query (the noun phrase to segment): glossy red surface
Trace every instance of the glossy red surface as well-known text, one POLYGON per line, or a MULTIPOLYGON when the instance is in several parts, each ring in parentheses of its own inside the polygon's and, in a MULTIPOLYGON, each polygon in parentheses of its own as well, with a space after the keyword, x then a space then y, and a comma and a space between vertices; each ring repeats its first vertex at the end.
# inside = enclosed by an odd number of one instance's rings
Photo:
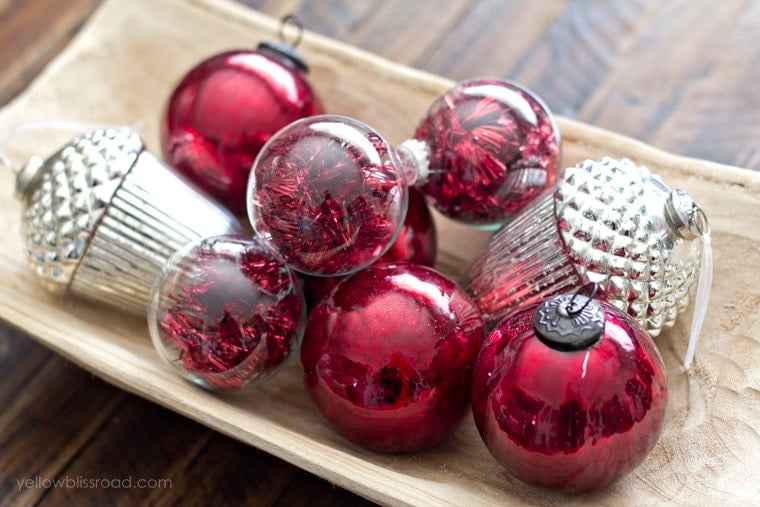
MULTIPOLYGON (((387 252, 378 259, 375 263, 405 261, 430 267, 434 265, 437 252, 437 236, 434 221, 423 197, 417 190, 409 188, 409 205, 405 219, 396 239, 387 252)), ((324 277, 304 276, 304 291, 309 306, 313 306, 333 289, 344 277, 324 277)))
POLYGON ((457 427, 467 411, 472 365, 483 339, 483 327, 477 307, 454 282, 430 268, 406 263, 393 264, 375 264, 344 281, 310 313, 301 352, 306 387, 320 411, 335 429, 349 439, 371 449, 386 452, 414 451, 438 443, 457 427))
POLYGON ((398 157, 386 141, 365 124, 345 117, 323 115, 305 119, 292 124, 278 132, 264 148, 255 162, 249 186, 249 219, 257 232, 270 236, 273 243, 291 266, 305 274, 320 275, 344 275, 367 266, 379 258, 394 241, 407 211, 408 190, 398 157))
POLYGON ((499 324, 487 339, 477 359, 472 385, 472 407, 478 429, 489 451, 513 475, 532 484, 569 491, 582 491, 603 487, 629 472, 639 464, 654 446, 660 435, 668 397, 664 365, 652 340, 633 319, 605 303, 605 331, 600 340, 586 350, 562 352, 549 347, 536 338, 532 321, 537 304, 514 312, 499 324))
POLYGON ((261 147, 276 131, 295 120, 322 112, 322 107, 303 73, 286 58, 264 49, 228 51, 212 57, 195 66, 179 83, 167 103, 162 124, 162 143, 166 160, 180 172, 223 203, 236 214, 243 214, 246 209, 246 186, 252 164, 261 147))
POLYGON ((428 196, 439 211, 454 219, 477 225, 489 225, 500 224, 555 182, 559 161, 559 133, 546 106, 532 93, 516 84, 493 78, 476 78, 459 83, 436 99, 416 130, 415 138, 426 143, 430 150, 430 175, 418 184, 423 193, 428 196))
POLYGON ((261 242, 233 236, 222 236, 199 241, 170 259, 158 285, 154 288, 148 320, 154 344, 161 355, 185 377, 206 387, 221 390, 236 390, 268 378, 282 366, 300 342, 305 321, 303 296, 293 274, 276 254, 261 242))

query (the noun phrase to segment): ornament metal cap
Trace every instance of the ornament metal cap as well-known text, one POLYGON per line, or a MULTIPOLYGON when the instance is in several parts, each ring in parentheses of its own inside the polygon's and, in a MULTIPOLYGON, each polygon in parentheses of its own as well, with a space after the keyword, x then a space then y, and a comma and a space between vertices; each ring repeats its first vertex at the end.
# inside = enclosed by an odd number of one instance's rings
POLYGON ((279 41, 266 41, 259 43, 257 49, 267 51, 275 54, 283 58, 294 66, 303 73, 308 73, 309 68, 301 54, 296 49, 300 43, 302 38, 304 28, 298 19, 292 14, 288 14, 281 19, 278 33, 279 41), (292 24, 296 30, 295 39, 291 42, 287 41, 285 35, 285 29, 288 24, 292 24))
POLYGON ((599 301, 593 298, 597 290, 597 285, 593 284, 594 288, 591 296, 580 295, 578 290, 573 294, 565 294, 554 296, 544 301, 535 311, 533 320, 534 328, 537 337, 548 346, 558 351, 574 351, 586 349, 595 344, 604 333, 605 325, 605 313, 599 301))
POLYGON ((682 238, 688 240, 693 240, 704 235, 709 233, 709 227, 705 214, 692 198, 684 191, 680 189, 673 189, 669 195, 665 203, 664 214, 666 220, 671 229, 682 238))
POLYGON ((96 129, 73 139, 46 160, 35 157, 17 174, 17 196, 23 201, 22 228, 27 258, 47 289, 60 293, 69 292, 92 299, 102 301, 137 314, 145 315, 150 290, 156 276, 168 258, 177 250, 197 237, 239 232, 238 220, 219 205, 191 186, 145 149, 140 137, 131 129, 96 129))

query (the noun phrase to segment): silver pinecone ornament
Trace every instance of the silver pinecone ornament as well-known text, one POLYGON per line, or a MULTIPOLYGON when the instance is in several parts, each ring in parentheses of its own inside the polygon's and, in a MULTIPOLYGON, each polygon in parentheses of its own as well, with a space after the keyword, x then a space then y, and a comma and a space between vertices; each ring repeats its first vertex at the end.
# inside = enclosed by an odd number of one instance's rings
POLYGON ((22 229, 28 260, 46 287, 58 293, 67 292, 108 303, 137 314, 145 315, 150 290, 156 276, 171 254, 196 238, 240 231, 238 220, 219 205, 199 192, 146 150, 139 136, 129 129, 98 129, 71 141, 45 161, 35 156, 19 171, 16 182, 17 194, 23 201, 22 229))
POLYGON ((599 283, 607 300, 637 319, 652 336, 675 323, 677 315, 688 307, 691 292, 699 275, 705 241, 692 241, 698 238, 709 239, 707 221, 699 206, 682 190, 672 190, 646 168, 627 160, 604 158, 597 161, 587 160, 567 169, 556 188, 533 202, 494 236, 486 249, 471 265, 463 277, 462 284, 480 306, 487 324, 493 327, 506 315, 520 306, 539 302, 555 294, 570 291, 587 283, 599 283))

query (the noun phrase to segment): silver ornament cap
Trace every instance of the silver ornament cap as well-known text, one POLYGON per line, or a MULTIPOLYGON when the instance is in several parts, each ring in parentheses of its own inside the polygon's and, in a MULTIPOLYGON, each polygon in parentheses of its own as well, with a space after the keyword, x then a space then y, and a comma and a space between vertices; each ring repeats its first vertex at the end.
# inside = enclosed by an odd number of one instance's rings
POLYGON ((155 278, 169 257, 180 248, 199 237, 240 232, 239 221, 220 205, 200 192, 146 150, 139 136, 131 130, 125 129, 97 129, 73 139, 46 160, 34 156, 18 173, 16 184, 17 195, 23 202, 22 229, 27 257, 32 267, 47 288, 58 293, 71 293, 107 303, 141 315, 146 313, 149 293, 155 278))

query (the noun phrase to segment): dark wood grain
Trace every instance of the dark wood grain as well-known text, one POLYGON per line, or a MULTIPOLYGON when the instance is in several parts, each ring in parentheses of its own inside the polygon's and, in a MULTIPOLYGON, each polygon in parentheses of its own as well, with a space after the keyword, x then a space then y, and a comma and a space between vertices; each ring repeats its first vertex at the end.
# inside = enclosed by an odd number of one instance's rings
POLYGON ((13 0, 0 3, 0 104, 4 103, 21 90, 66 44, 82 25, 101 0, 13 0))
MULTIPOLYGON (((560 0, 533 2, 527 0, 381 1, 354 2, 331 0, 245 0, 247 4, 275 17, 294 12, 307 28, 356 45, 397 61, 456 79, 479 75, 496 75, 518 80, 541 95, 553 111, 641 139, 672 152, 760 170, 760 2, 741 0, 714 2, 707 0, 560 0)), ((0 504, 156 504, 355 505, 363 500, 279 460, 209 430, 164 409, 113 388, 5 326, 0 331, 0 504), (171 488, 31 488, 18 490, 16 481, 38 477, 146 478, 171 480, 171 488)), ((7 102, 25 86, 85 22, 100 0, 0 0, 0 104, 7 102)))
POLYGON ((7 381, 14 389, 4 389, 0 404, 3 408, 0 418, 0 493, 0 504, 34 503, 47 493, 44 488, 22 486, 20 482, 54 477, 61 473, 72 459, 98 434, 109 415, 127 395, 95 379, 88 373, 60 357, 46 351, 26 337, 6 330, 2 342, 8 346, 2 357, 2 369, 17 376, 17 381, 7 381))

